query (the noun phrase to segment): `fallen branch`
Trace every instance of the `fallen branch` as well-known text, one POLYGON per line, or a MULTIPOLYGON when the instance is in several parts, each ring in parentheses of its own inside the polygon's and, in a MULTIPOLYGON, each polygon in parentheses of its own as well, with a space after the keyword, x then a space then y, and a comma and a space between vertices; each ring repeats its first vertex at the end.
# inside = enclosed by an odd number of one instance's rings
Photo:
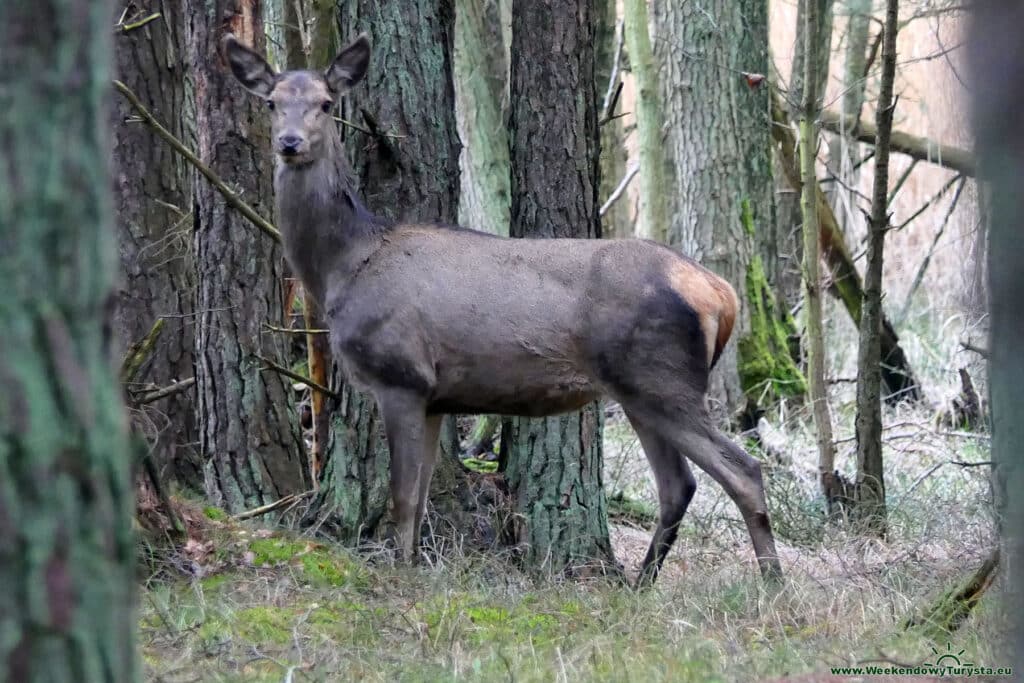
POLYGON ((623 179, 605 202, 599 209, 599 216, 603 216, 622 195, 628 187, 634 176, 636 176, 639 170, 639 164, 633 163, 627 171, 623 179))
POLYGON ((940 226, 933 239, 929 249, 918 269, 913 280, 902 308, 896 320, 896 325, 901 326, 908 316, 911 304, 916 293, 921 284, 939 243, 961 198, 966 182, 966 177, 958 176, 960 181, 940 226))
MULTIPOLYGON (((907 155, 916 160, 924 161, 957 171, 961 174, 972 177, 976 176, 976 162, 973 154, 968 150, 935 142, 927 138, 915 136, 905 132, 892 130, 890 145, 891 150, 907 155)), ((832 133, 842 135, 847 133, 860 142, 873 145, 877 132, 874 123, 862 119, 858 121, 853 115, 845 115, 825 109, 820 116, 822 127, 832 133)))
POLYGON ((121 81, 113 80, 114 86, 138 113, 144 123, 192 165, 222 194, 228 205, 237 210, 255 226, 277 243, 281 240, 280 232, 268 221, 257 213, 251 206, 240 198, 222 179, 158 121, 155 117, 141 102, 132 90, 121 81))
POLYGON ((329 334, 329 329, 296 328, 290 329, 272 325, 268 323, 265 323, 265 327, 269 330, 274 332, 290 334, 302 334, 306 335, 313 334, 329 334))
POLYGON ((196 381, 194 377, 170 385, 166 387, 143 394, 133 401, 134 405, 138 406, 145 405, 181 392, 193 386, 196 381))
POLYGON ((302 383, 332 399, 340 401, 341 395, 322 385, 302 375, 280 365, 271 360, 257 354, 253 354, 260 360, 269 367, 267 368, 289 378, 302 383))
POLYGON ((958 587, 948 590, 919 617, 910 617, 904 624, 905 629, 920 628, 930 637, 935 640, 943 640, 953 633, 964 623, 989 587, 994 583, 1000 562, 1000 548, 996 546, 979 568, 958 587))
POLYGON ((923 204, 908 218, 899 225, 892 229, 900 231, 917 218, 940 199, 958 182, 963 181, 963 176, 957 174, 945 184, 931 197, 923 204))
POLYGON ((239 521, 249 519, 269 513, 282 508, 289 507, 314 494, 316 491, 305 491, 307 492, 296 494, 291 494, 271 503, 233 515, 232 519, 239 521))

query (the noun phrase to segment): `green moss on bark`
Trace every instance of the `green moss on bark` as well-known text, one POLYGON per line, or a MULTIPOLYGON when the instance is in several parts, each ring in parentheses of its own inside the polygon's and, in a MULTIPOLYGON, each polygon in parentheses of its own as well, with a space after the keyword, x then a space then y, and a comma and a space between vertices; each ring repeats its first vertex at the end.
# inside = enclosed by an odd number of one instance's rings
POLYGON ((767 280, 760 256, 755 255, 748 266, 745 279, 746 297, 749 307, 750 333, 740 339, 738 347, 739 355, 738 368, 742 388, 749 401, 757 405, 764 405, 785 397, 803 396, 807 389, 805 379, 790 354, 788 338, 796 334, 795 324, 788 312, 778 306, 767 280))

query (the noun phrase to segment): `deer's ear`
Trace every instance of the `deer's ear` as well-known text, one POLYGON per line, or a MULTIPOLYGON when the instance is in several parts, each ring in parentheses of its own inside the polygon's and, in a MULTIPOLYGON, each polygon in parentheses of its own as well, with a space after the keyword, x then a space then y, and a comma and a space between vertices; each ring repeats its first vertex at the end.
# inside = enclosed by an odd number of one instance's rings
POLYGON ((365 76, 370 58, 370 42, 367 33, 361 34, 340 52, 325 72, 325 79, 330 89, 339 94, 344 93, 355 85, 365 76))
POLYGON ((250 92, 262 98, 267 98, 273 89, 276 79, 276 74, 263 57, 237 40, 233 34, 226 34, 221 43, 223 55, 229 66, 234 77, 250 92))

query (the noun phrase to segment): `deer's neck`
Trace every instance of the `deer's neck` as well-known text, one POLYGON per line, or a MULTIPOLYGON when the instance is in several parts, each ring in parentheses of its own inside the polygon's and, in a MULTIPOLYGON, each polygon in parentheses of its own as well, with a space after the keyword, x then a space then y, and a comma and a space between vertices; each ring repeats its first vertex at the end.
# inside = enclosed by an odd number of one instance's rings
POLYGON ((327 141, 329 154, 307 165, 294 167, 278 160, 275 178, 275 194, 278 218, 285 252, 290 264, 307 289, 322 306, 326 305, 329 290, 346 282, 378 246, 389 224, 365 208, 356 192, 340 138, 327 141))

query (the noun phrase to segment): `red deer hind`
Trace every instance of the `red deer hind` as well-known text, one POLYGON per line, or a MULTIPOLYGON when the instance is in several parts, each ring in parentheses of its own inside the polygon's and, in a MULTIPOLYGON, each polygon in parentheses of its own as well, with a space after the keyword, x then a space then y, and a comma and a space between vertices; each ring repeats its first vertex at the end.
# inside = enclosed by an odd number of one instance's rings
POLYGON ((347 379, 375 397, 384 421, 391 457, 391 492, 399 553, 413 560, 436 457, 442 416, 450 412, 542 416, 574 410, 604 394, 619 402, 640 439, 655 476, 659 501, 659 522, 640 572, 639 583, 654 581, 697 487, 688 459, 713 477, 736 503, 746 523, 763 576, 781 577, 758 462, 714 427, 704 404, 709 375, 730 335, 739 303, 730 284, 668 247, 642 240, 506 239, 470 230, 390 221, 374 215, 360 202, 332 112, 337 100, 364 77, 370 59, 370 42, 364 33, 351 42, 323 72, 300 70, 276 73, 261 56, 227 34, 221 46, 234 76, 248 91, 266 101, 272 119, 277 213, 286 255, 295 272, 326 313, 332 349, 347 379))

